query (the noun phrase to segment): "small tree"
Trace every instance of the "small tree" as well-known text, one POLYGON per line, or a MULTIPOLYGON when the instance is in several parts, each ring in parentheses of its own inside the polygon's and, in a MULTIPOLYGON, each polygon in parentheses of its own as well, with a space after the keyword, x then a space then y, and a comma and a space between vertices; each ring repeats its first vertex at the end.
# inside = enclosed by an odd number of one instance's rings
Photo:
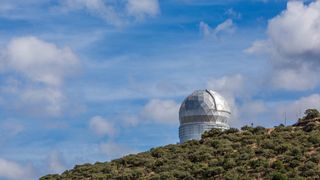
POLYGON ((305 120, 312 119, 318 117, 320 117, 320 114, 318 110, 316 109, 307 109, 304 114, 306 115, 302 118, 305 120))

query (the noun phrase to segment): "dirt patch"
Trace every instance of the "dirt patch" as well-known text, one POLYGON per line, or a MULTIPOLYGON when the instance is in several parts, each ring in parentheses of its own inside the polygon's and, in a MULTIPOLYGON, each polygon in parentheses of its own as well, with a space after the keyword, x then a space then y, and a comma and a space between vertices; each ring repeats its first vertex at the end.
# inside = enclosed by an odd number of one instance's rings
POLYGON ((270 128, 267 130, 267 134, 270 135, 272 132, 273 130, 274 132, 274 128, 270 128))

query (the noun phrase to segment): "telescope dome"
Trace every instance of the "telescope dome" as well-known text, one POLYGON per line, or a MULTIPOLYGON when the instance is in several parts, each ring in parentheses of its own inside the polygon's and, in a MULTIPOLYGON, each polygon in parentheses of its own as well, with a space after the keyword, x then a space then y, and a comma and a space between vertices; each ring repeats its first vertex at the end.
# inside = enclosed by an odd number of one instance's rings
POLYGON ((229 125, 228 122, 231 115, 231 111, 229 106, 225 98, 218 93, 214 91, 206 89, 207 90, 198 90, 194 92, 185 99, 181 105, 179 112, 179 119, 180 123, 179 132, 180 142, 184 142, 188 140, 195 139, 200 139, 203 132, 212 129, 212 128, 229 129, 229 125))

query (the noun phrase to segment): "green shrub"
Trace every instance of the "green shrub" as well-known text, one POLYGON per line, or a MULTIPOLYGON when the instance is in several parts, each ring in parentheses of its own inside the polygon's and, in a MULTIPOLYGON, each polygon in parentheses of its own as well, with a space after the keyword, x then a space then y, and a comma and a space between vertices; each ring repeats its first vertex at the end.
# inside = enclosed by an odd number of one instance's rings
POLYGON ((240 131, 236 128, 231 128, 229 129, 224 131, 224 133, 229 134, 236 133, 240 131))
POLYGON ((271 165, 272 168, 277 170, 280 171, 284 170, 284 166, 282 161, 278 160, 277 159, 274 163, 273 161, 272 167, 271 165))
POLYGON ((311 135, 308 139, 308 141, 314 144, 315 144, 319 145, 320 143, 320 134, 315 134, 311 135))
POLYGON ((316 118, 320 116, 320 114, 318 110, 316 109, 307 109, 304 114, 306 115, 303 117, 303 120, 306 120, 316 118))
POLYGON ((240 130, 245 131, 251 131, 253 128, 247 125, 244 126, 240 128, 242 129, 240 130))
POLYGON ((279 172, 275 172, 271 174, 271 180, 287 180, 288 179, 287 175, 283 174, 279 172))
POLYGON ((209 167, 205 172, 205 176, 208 177, 213 177, 217 175, 222 174, 224 171, 225 170, 221 167, 209 167))
POLYGON ((251 130, 252 133, 255 134, 263 134, 265 132, 265 128, 261 126, 258 126, 252 129, 251 130))

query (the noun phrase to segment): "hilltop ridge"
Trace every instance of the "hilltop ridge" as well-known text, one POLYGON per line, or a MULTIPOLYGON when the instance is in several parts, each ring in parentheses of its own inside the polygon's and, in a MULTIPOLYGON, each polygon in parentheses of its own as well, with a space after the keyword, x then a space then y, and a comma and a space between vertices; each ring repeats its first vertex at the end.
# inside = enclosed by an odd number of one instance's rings
POLYGON ((122 179, 126 180, 135 179, 233 179, 304 179, 308 178, 313 179, 320 179, 320 116, 318 111, 314 109, 310 109, 306 111, 305 116, 296 123, 291 126, 280 125, 273 128, 243 126, 241 130, 234 128, 224 131, 217 129, 213 129, 203 134, 200 141, 192 140, 182 144, 168 145, 163 147, 153 148, 148 151, 102 163, 76 165, 73 169, 65 171, 61 175, 55 174, 42 177, 41 180, 58 179, 122 179))

